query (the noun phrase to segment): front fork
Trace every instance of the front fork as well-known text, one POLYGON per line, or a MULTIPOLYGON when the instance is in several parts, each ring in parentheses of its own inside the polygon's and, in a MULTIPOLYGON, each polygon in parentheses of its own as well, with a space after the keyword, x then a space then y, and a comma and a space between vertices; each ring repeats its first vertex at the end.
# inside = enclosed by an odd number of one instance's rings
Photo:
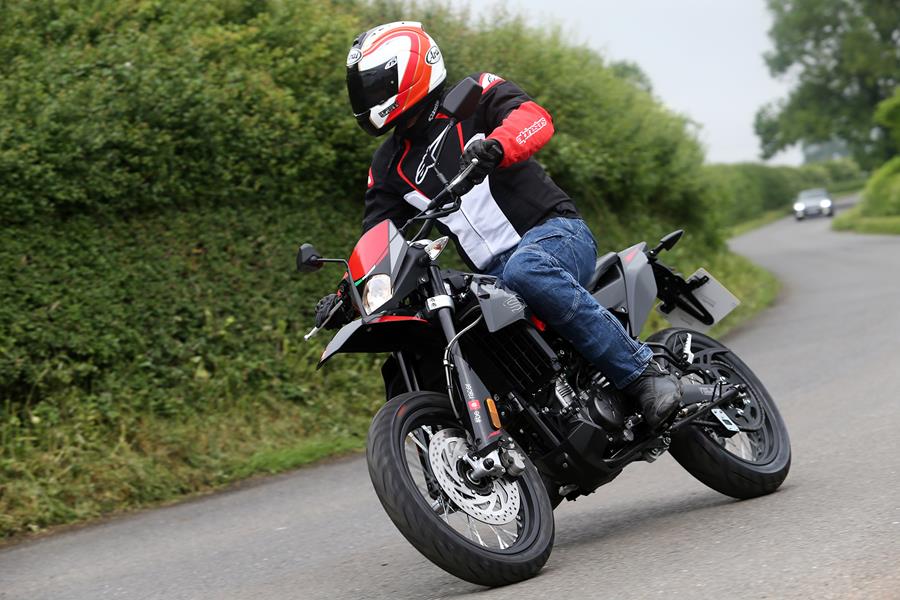
POLYGON ((446 361, 445 367, 448 371, 448 394, 459 418, 464 419, 456 407, 462 405, 468 420, 469 430, 473 437, 474 454, 479 457, 484 457, 495 449, 504 437, 502 428, 493 426, 488 406, 493 400, 491 393, 465 359, 458 343, 458 334, 453 323, 452 310, 452 303, 443 286, 443 280, 437 267, 432 264, 429 269, 434 299, 447 298, 445 302, 434 300, 436 306, 435 310, 449 347, 448 356, 450 360, 446 361), (453 389, 453 378, 455 378, 458 391, 453 389), (458 397, 462 402, 457 402, 458 397))

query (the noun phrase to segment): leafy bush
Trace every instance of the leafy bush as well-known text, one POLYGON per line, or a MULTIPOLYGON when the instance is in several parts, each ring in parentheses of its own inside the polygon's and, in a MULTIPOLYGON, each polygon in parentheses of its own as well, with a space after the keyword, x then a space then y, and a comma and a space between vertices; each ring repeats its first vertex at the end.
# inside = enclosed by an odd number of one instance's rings
MULTIPOLYGON (((863 193, 863 199, 860 205, 858 216, 862 218, 885 217, 895 217, 900 216, 900 156, 895 156, 874 172, 867 183, 863 193)), ((900 87, 898 87, 893 96, 880 103, 875 114, 875 120, 886 128, 900 145, 900 87)), ((850 228, 849 223, 844 223, 845 228, 850 228)), ((892 230, 896 230, 895 223, 892 230)))
POLYGON ((841 160, 798 167, 772 166, 754 163, 707 166, 707 174, 714 188, 717 209, 725 224, 735 224, 751 219, 771 210, 782 209, 786 211, 802 189, 814 187, 827 187, 831 184, 858 180, 861 172, 853 161, 841 160))
POLYGON ((71 215, 87 211, 142 212, 168 206, 179 207, 240 201, 299 203, 311 198, 347 197, 358 188, 371 146, 357 141, 360 133, 348 115, 340 60, 357 26, 353 17, 326 0, 272 3, 254 1, 126 2, 103 0, 89 4, 69 1, 7 4, 4 16, 9 24, 0 35, 0 222, 13 223, 45 215, 71 215), (347 166, 356 166, 355 177, 347 177, 347 166))
POLYGON ((557 136, 539 156, 556 180, 577 200, 604 248, 614 248, 679 227, 690 229, 681 257, 714 255, 723 249, 700 147, 685 119, 660 106, 633 75, 611 67, 590 49, 571 46, 559 32, 535 31, 513 17, 498 16, 491 25, 473 26, 440 4, 405 10, 396 2, 363 3, 352 0, 171 0, 37 0, 2 4, 5 25, 0 31, 0 338, 0 535, 173 496, 237 477, 258 460, 254 444, 277 455, 300 439, 345 440, 361 433, 381 394, 377 357, 344 357, 340 368, 313 374, 322 340, 304 345, 301 336, 312 320, 312 303, 334 285, 334 271, 296 280, 292 267, 297 244, 312 239, 327 254, 346 255, 357 234, 368 161, 377 142, 358 130, 345 99, 343 61, 354 35, 376 23, 401 17, 422 19, 441 44, 453 79, 487 69, 519 83, 554 114, 557 136))
MULTIPOLYGON (((287 269, 295 242, 317 238, 341 254, 354 242, 372 139, 359 131, 349 113, 343 81, 343 56, 355 33, 399 6, 316 0, 288 4, 231 0, 147 3, 100 0, 91 4, 48 0, 28 9, 14 3, 7 16, 14 27, 0 32, 0 108, 0 217, 8 223, 41 222, 39 227, 8 227, 4 232, 4 302, 0 317, 4 352, 0 357, 0 401, 37 403, 57 393, 119 393, 159 414, 171 414, 170 403, 191 402, 198 394, 192 372, 207 374, 217 393, 285 378, 256 348, 293 323, 284 313, 291 297, 262 281, 287 282, 268 268, 276 256, 287 269), (298 225, 296 230, 273 229, 274 223, 235 220, 240 205, 261 207, 261 213, 298 225), (240 246, 247 235, 267 245, 274 230, 280 232, 277 247, 240 246), (64 233, 49 245, 42 232, 47 225, 64 233), (256 249, 270 262, 257 265, 256 249), (265 334, 259 319, 270 314, 265 334)), ((591 49, 570 46, 558 32, 537 32, 513 17, 499 20, 491 29, 475 28, 438 5, 425 15, 449 62, 452 80, 487 68, 520 83, 556 115, 557 137, 539 156, 558 182, 573 195, 593 222, 602 246, 615 247, 678 227, 690 227, 694 242, 719 247, 719 234, 711 224, 701 150, 683 118, 669 112, 631 78, 623 78, 591 49)), ((277 394, 296 396, 282 385, 277 394)))
POLYGON ((900 155, 889 161, 875 172, 866 184, 861 205, 861 216, 870 217, 900 216, 900 155))
MULTIPOLYGON (((367 5, 347 1, 307 0, 290 3, 230 0, 146 3, 99 0, 89 5, 73 0, 45 1, 31 6, 12 4, 5 16, 12 25, 0 33, 0 222, 15 223, 46 215, 68 215, 89 212, 141 213, 162 208, 243 202, 277 202, 310 207, 312 199, 358 198, 374 141, 360 132, 350 117, 343 79, 343 58, 352 39, 360 30, 406 12, 396 2, 367 5)), ((520 83, 555 115, 559 136, 540 156, 558 181, 585 206, 622 213, 653 209, 657 218, 704 227, 706 197, 700 174, 702 154, 684 119, 666 110, 631 78, 624 78, 592 50, 571 46, 559 32, 537 32, 513 17, 500 18, 490 29, 473 27, 437 4, 417 11, 444 49, 452 80, 486 69, 520 83)))
MULTIPOLYGON (((873 174, 865 189, 861 212, 863 216, 900 216, 900 157, 894 157, 873 174)), ((884 101, 879 105, 874 118, 887 129, 896 141, 900 145, 900 87, 898 87, 892 97, 884 101)))

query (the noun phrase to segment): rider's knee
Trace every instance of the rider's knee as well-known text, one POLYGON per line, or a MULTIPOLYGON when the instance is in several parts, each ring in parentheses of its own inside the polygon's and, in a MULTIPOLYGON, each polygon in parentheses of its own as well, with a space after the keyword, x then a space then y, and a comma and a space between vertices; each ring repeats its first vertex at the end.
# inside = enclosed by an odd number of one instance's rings
POLYGON ((539 249, 531 249, 527 247, 519 250, 510 257, 505 266, 502 278, 510 288, 520 293, 524 290, 528 290, 529 286, 534 285, 534 277, 551 266, 549 256, 539 249))

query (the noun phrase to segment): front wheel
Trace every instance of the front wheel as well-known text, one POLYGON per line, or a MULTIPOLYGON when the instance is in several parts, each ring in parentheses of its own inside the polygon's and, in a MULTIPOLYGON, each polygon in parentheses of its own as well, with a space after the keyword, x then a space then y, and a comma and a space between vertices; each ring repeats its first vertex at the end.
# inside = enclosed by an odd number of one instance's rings
POLYGON ((747 389, 746 398, 720 407, 739 431, 731 431, 712 414, 705 415, 673 437, 669 452, 693 476, 714 490, 734 498, 745 499, 772 493, 782 484, 790 469, 791 451, 787 429, 775 403, 762 383, 751 370, 735 353, 715 339, 694 331, 676 328, 663 330, 652 335, 647 341, 665 344, 677 355, 682 355, 688 333, 693 337, 691 347, 695 356, 692 368, 682 374, 684 383, 714 383, 722 379, 728 384, 744 384, 747 389))
POLYGON ((540 475, 526 458, 526 471, 514 480, 506 475, 490 480, 472 481, 462 457, 471 450, 466 434, 455 417, 447 396, 430 392, 412 392, 395 397, 382 407, 370 425, 367 449, 369 474, 378 497, 388 515, 407 540, 437 566, 462 579, 484 586, 500 586, 524 580, 536 575, 548 559, 552 549, 554 534, 553 511, 540 475))

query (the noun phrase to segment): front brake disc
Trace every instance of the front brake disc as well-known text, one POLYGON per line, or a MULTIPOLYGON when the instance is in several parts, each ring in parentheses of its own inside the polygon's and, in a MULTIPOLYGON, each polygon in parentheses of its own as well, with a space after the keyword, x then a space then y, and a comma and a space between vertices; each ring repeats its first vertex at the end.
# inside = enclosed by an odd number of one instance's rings
POLYGON ((432 471, 442 490, 459 509, 479 521, 494 525, 503 525, 513 521, 520 510, 520 496, 518 484, 503 477, 493 479, 485 491, 477 491, 467 484, 457 466, 469 450, 464 431, 457 429, 443 429, 433 435, 429 443, 428 453, 432 471))

